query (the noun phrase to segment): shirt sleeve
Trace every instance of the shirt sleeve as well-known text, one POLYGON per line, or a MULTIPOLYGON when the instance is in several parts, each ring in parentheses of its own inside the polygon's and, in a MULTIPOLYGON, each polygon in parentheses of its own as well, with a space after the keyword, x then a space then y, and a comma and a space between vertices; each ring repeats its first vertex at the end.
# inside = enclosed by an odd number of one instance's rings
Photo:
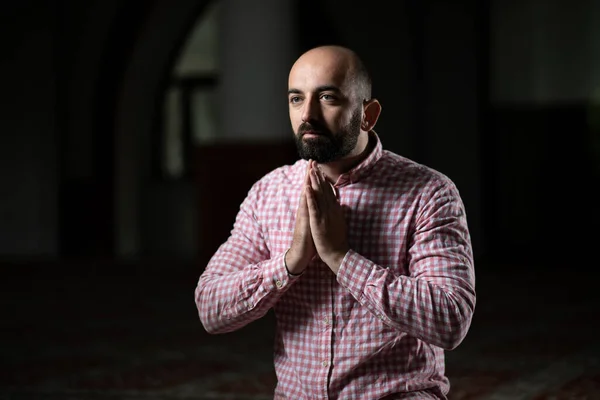
POLYGON ((409 275, 398 275, 389 269, 379 266, 352 250, 347 253, 339 269, 337 279, 361 304, 389 325, 431 344, 449 350, 454 349, 462 342, 470 326, 476 302, 474 265, 470 238, 464 206, 455 185, 449 181, 429 195, 417 217, 414 232, 408 247, 409 275))
POLYGON ((251 188, 240 208, 230 235, 226 242, 222 244, 210 260, 206 268, 199 278, 195 293, 195 302, 202 324, 208 333, 224 333, 239 329, 251 322, 264 316, 290 286, 297 277, 289 274, 284 262, 284 253, 271 255, 259 225, 255 211, 259 201, 260 189, 260 181, 251 188))

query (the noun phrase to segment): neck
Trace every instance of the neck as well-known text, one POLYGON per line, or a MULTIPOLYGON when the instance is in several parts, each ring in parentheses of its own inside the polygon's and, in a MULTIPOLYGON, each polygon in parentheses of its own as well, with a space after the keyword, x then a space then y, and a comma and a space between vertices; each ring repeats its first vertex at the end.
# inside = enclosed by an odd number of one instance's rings
POLYGON ((349 171, 366 159, 374 147, 368 132, 363 132, 359 137, 357 144, 353 151, 342 159, 328 163, 320 164, 319 165, 321 169, 325 174, 329 180, 335 183, 338 180, 339 176, 349 171))

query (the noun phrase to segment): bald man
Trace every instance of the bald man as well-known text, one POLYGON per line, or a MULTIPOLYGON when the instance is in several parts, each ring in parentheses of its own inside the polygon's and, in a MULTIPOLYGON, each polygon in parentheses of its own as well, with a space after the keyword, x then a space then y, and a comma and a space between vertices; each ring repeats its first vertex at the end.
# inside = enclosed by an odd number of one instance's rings
POLYGON ((300 160, 269 172, 252 186, 241 206, 229 238, 216 252, 201 275, 195 293, 195 301, 204 329, 214 334, 234 331, 274 310, 277 321, 274 361, 277 381, 274 399, 446 399, 451 386, 445 374, 444 351, 456 348, 466 337, 475 307, 475 276, 470 236, 464 206, 454 183, 442 173, 384 149, 374 127, 381 113, 381 104, 371 96, 371 79, 362 61, 352 50, 338 46, 321 46, 303 53, 292 66, 288 81, 289 115, 300 160))

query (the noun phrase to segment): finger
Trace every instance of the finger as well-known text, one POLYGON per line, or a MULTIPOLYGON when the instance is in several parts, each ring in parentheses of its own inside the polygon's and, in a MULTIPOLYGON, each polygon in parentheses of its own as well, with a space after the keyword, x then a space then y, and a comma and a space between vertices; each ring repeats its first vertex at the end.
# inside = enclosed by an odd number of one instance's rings
POLYGON ((300 204, 305 203, 305 196, 306 188, 309 184, 310 186, 310 177, 309 170, 307 167, 307 172, 305 175, 303 185, 301 190, 300 199, 300 204))
POLYGON ((337 197, 333 186, 327 178, 324 173, 320 168, 317 168, 319 179, 320 186, 320 190, 323 195, 323 201, 330 205, 337 203, 337 197))
POLYGON ((337 193, 337 191, 334 186, 330 183, 329 185, 329 189, 328 191, 331 195, 330 194, 331 201, 335 203, 339 203, 339 199, 337 193))
POLYGON ((300 200, 298 208, 298 215, 302 217, 306 217, 308 214, 307 196, 306 195, 307 189, 307 185, 304 185, 301 193, 300 200))
POLYGON ((309 161, 307 165, 306 172, 304 180, 304 184, 307 185, 311 184, 310 183, 311 167, 311 162, 309 161))
POLYGON ((308 215, 308 209, 306 192, 308 186, 309 188, 311 184, 310 175, 310 160, 309 162, 306 171, 303 185, 301 191, 298 208, 297 213, 298 216, 307 217, 308 215))
POLYGON ((315 179, 317 186, 315 189, 314 197, 318 207, 321 214, 326 213, 330 206, 331 200, 328 191, 330 191, 328 182, 324 180, 324 176, 321 172, 319 168, 315 166, 313 170, 315 179))
POLYGON ((320 185, 322 190, 325 191, 325 190, 329 190, 330 183, 323 171, 322 171, 320 167, 316 167, 315 169, 316 169, 319 180, 320 185))
POLYGON ((305 197, 309 214, 310 219, 314 221, 318 218, 319 214, 319 208, 318 203, 316 199, 315 193, 312 187, 308 186, 306 191, 306 195, 305 197))
POLYGON ((318 192, 315 194, 319 194, 321 193, 318 193, 322 191, 317 172, 315 168, 311 168, 310 178, 311 184, 312 189, 316 192, 318 192))

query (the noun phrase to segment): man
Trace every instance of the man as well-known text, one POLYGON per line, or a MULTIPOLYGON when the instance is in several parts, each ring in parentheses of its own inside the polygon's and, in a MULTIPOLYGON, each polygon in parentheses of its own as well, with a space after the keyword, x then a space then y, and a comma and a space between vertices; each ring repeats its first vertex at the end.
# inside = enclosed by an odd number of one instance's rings
POLYGON ((458 347, 469 329, 475 305, 475 280, 471 245, 464 207, 455 185, 443 174, 385 150, 373 129, 381 112, 381 104, 371 97, 371 81, 363 64, 353 51, 339 46, 321 46, 304 53, 293 65, 289 75, 289 112, 300 159, 292 165, 279 167, 254 184, 241 206, 229 238, 216 252, 201 275, 194 296, 203 326, 210 333, 223 333, 236 330, 274 310, 277 324, 274 360, 277 380, 275 399, 445 399, 450 387, 444 368, 444 351, 458 347))

